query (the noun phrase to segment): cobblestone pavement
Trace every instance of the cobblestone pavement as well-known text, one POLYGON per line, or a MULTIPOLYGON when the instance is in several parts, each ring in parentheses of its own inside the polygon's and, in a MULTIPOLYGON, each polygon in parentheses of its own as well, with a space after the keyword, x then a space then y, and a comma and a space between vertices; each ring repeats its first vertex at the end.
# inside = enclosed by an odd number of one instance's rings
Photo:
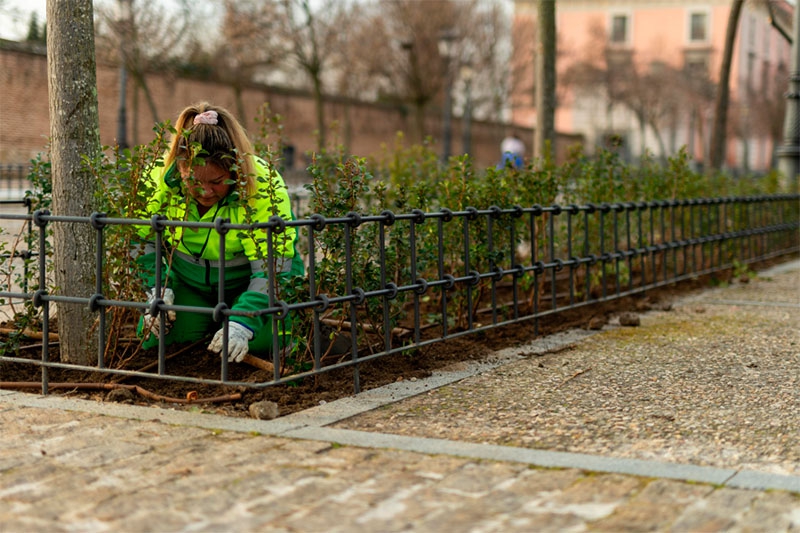
MULTIPOLYGON (((542 449, 521 439, 524 428, 511 419, 518 435, 497 433, 502 410, 491 413, 494 400, 481 393, 484 379, 492 380, 500 373, 512 389, 514 376, 525 376, 524 366, 538 366, 539 359, 514 353, 482 367, 454 369, 414 383, 400 383, 271 421, 236 419, 207 414, 0 391, 0 532, 375 532, 704 531, 800 532, 800 478, 795 450, 799 436, 797 390, 782 391, 773 417, 783 421, 774 437, 788 431, 788 442, 762 457, 757 454, 736 458, 714 451, 716 429, 694 443, 712 458, 704 462, 695 455, 666 454, 657 446, 645 454, 631 453, 577 437, 574 450, 557 438, 542 449), (454 389, 467 384, 479 393, 457 413, 438 408, 428 411, 428 422, 433 429, 447 427, 443 418, 464 419, 470 412, 472 429, 426 434, 426 419, 396 416, 434 390, 454 389)), ((800 304, 764 298, 768 291, 755 284, 705 293, 703 306, 744 307, 758 302, 779 303, 786 313, 738 313, 749 322, 735 325, 757 339, 782 325, 796 326, 800 304)), ((645 319, 639 334, 620 337, 615 329, 563 341, 578 349, 616 341, 624 352, 639 338, 652 342, 645 319)), ((784 368, 797 379, 798 340, 796 330, 772 348, 795 363, 784 368)), ((738 351, 737 346, 721 346, 715 336, 703 333, 691 348, 698 354, 738 351)), ((800 264, 769 275, 791 296, 800 264)), ((738 402, 736 382, 731 392, 735 409, 751 409, 751 402, 738 402)), ((580 368, 574 366, 555 384, 571 378, 580 368)), ((576 376, 558 390, 574 385, 586 374, 576 376)), ((747 432, 731 427, 731 434, 746 438, 747 432)), ((758 433, 771 430, 752 419, 758 433)), ((746 445, 769 446, 756 437, 746 445)), ((622 432, 633 440, 640 434, 622 432)))

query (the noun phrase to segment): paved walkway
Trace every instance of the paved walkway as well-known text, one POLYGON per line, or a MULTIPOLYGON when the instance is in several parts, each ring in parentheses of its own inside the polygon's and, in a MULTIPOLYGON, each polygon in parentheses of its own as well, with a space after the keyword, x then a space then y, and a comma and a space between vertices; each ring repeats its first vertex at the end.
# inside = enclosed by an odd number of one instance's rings
MULTIPOLYGON (((700 462, 649 460, 614 453, 575 453, 458 438, 425 437, 425 421, 415 420, 415 432, 394 423, 399 409, 407 411, 433 390, 443 390, 514 368, 540 364, 535 357, 519 358, 517 349, 486 362, 438 373, 426 380, 399 383, 271 421, 226 418, 217 415, 0 391, 0 532, 196 532, 350 532, 677 531, 800 531, 800 464, 794 461, 800 430, 795 424, 784 456, 775 458, 776 469, 770 469, 769 456, 754 467, 708 465, 700 462)), ((748 312, 741 315, 754 322, 745 329, 757 337, 781 328, 797 332, 800 321, 800 288, 779 303, 765 300, 758 285, 749 290, 738 287, 704 292, 704 305, 783 309, 765 321, 748 312)), ((522 351, 551 351, 563 345, 580 346, 588 341, 586 332, 573 332, 539 341, 522 351)), ((774 349, 800 374, 800 334, 776 337, 774 349)), ((791 288, 800 277, 800 261, 761 275, 791 288)), ((796 421, 800 391, 782 395, 775 416, 796 421)), ((475 393, 471 404, 446 416, 455 419, 472 412, 492 412, 492 399, 475 393)), ((713 336, 704 336, 699 350, 737 350, 736 346, 718 346, 713 336)), ((619 337, 628 345, 641 335, 619 337)), ((442 424, 440 409, 430 425, 442 424)))

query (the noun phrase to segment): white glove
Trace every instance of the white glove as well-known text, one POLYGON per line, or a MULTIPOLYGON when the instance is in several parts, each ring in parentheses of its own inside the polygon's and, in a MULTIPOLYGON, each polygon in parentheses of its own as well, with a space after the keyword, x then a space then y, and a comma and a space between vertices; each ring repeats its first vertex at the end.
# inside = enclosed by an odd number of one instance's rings
MULTIPOLYGON (((145 311, 143 327, 149 338, 149 334, 159 335, 160 327, 160 323, 159 314, 151 315, 149 309, 145 311)), ((176 318, 176 314, 174 310, 170 310, 165 313, 165 330, 164 335, 168 334, 176 318)), ((163 288, 163 302, 168 305, 173 305, 175 297, 172 289, 168 288, 163 288)), ((147 303, 151 304, 157 299, 155 289, 151 287, 148 291, 148 298, 147 303)))
MULTIPOLYGON (((253 332, 248 328, 236 322, 230 321, 228 327, 228 362, 241 362, 244 357, 248 352, 248 343, 254 336, 253 332)), ((208 346, 208 350, 217 353, 221 353, 223 346, 223 338, 224 328, 220 328, 216 333, 208 346)))

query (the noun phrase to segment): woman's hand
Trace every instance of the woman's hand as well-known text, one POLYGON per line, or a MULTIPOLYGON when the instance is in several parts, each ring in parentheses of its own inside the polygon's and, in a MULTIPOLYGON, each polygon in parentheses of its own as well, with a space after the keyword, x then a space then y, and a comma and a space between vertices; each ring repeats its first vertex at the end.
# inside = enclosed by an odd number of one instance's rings
MULTIPOLYGON (((148 338, 150 334, 159 335, 160 331, 160 323, 159 312, 153 308, 153 303, 158 299, 154 287, 148 290, 148 298, 147 303, 151 306, 145 312, 144 316, 143 331, 147 333, 144 335, 148 338)), ((170 310, 165 312, 165 328, 164 335, 168 334, 176 318, 176 314, 174 310, 170 310)), ((162 288, 163 295, 161 299, 165 305, 173 305, 175 299, 173 290, 169 288, 162 288)))
MULTIPOLYGON (((254 336, 253 332, 248 328, 236 322, 230 321, 228 325, 228 362, 241 362, 244 357, 248 352, 249 346, 249 342, 254 336)), ((223 341, 224 327, 217 331, 208 347, 208 350, 217 353, 221 353, 223 346, 223 341)))

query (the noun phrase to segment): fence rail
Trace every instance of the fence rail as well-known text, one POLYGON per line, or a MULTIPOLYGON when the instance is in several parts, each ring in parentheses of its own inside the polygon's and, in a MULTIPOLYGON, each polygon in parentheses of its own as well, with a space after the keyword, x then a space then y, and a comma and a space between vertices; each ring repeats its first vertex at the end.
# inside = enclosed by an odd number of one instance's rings
MULTIPOLYGON (((561 206, 557 205, 427 212, 365 214, 351 213, 337 217, 315 216, 289 221, 274 217, 264 224, 238 225, 221 219, 209 224, 112 218, 98 212, 86 217, 57 216, 42 210, 22 215, 0 215, 0 220, 21 220, 34 227, 33 237, 22 241, 30 248, 5 255, 7 273, 23 266, 36 272, 36 291, 4 282, 0 297, 40 309, 45 340, 50 329, 50 306, 86 306, 98 316, 96 365, 78 365, 49 360, 46 341, 38 358, 0 356, 1 361, 41 366, 43 393, 48 393, 48 368, 64 368, 204 384, 264 388, 344 367, 352 367, 355 392, 360 392, 359 364, 397 353, 507 325, 531 322, 536 329, 539 318, 571 309, 598 304, 700 276, 800 251, 800 195, 784 195, 561 206), (300 245, 306 264, 304 294, 269 293, 269 307, 250 313, 269 316, 274 333, 290 318, 306 327, 298 336, 308 358, 306 366, 291 364, 275 340, 272 355, 272 379, 259 382, 229 380, 228 358, 222 356, 218 373, 212 376, 188 376, 169 368, 163 338, 153 359, 158 371, 139 371, 107 363, 107 314, 123 309, 144 311, 150 307, 146 302, 119 299, 104 273, 108 255, 104 242, 108 231, 154 226, 159 244, 167 228, 188 227, 220 232, 265 230, 268 240, 294 226, 302 237, 300 245), (93 294, 50 293, 46 288, 49 274, 47 230, 55 224, 89 224, 96 232, 96 288, 93 294), (318 240, 328 232, 336 232, 342 258, 335 285, 318 240), (322 330, 332 325, 349 340, 349 350, 332 361, 322 330)), ((220 323, 244 313, 226 306, 223 292, 214 308, 156 304, 162 314, 170 310, 210 314, 220 323)))

